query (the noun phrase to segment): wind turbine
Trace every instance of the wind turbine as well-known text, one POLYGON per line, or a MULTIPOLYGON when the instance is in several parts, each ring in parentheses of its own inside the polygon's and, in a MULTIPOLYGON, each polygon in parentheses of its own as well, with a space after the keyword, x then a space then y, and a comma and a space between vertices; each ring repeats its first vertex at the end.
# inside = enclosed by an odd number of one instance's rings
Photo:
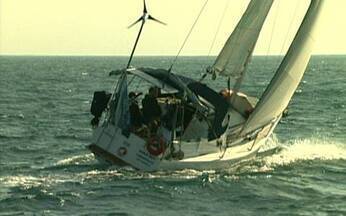
POLYGON ((155 18, 148 13, 146 5, 146 1, 144 0, 143 1, 144 5, 143 14, 139 19, 129 26, 127 27, 129 28, 133 27, 135 25, 139 22, 141 22, 141 26, 138 34, 133 48, 126 68, 128 69, 130 66, 134 53, 142 31, 144 25, 147 20, 152 20, 161 24, 165 25, 167 24, 155 18))

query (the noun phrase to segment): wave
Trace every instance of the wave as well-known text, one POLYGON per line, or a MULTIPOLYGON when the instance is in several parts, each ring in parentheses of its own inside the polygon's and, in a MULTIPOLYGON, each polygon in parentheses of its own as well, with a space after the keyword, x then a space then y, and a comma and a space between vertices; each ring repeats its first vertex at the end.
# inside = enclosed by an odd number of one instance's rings
POLYGON ((0 139, 16 139, 20 140, 21 139, 32 139, 36 138, 36 135, 32 134, 27 134, 24 132, 18 132, 22 134, 15 134, 15 133, 14 131, 11 135, 11 133, 2 133, 0 130, 0 139))
POLYGON ((64 159, 58 161, 55 165, 76 165, 83 164, 88 162, 93 161, 95 160, 94 155, 92 153, 88 153, 90 154, 78 155, 74 156, 64 159))
POLYGON ((142 179, 143 175, 139 172, 132 170, 116 169, 112 169, 102 170, 99 168, 81 172, 79 170, 78 172, 74 171, 74 172, 54 174, 50 173, 40 174, 38 176, 30 175, 21 175, 23 174, 8 176, 4 176, 0 177, 0 186, 2 189, 11 188, 11 190, 30 190, 36 188, 44 189, 53 187, 59 185, 63 185, 71 183, 74 185, 78 184, 82 184, 86 182, 95 180, 100 182, 104 181, 108 181, 110 179, 115 179, 127 180, 142 179))
POLYGON ((305 161, 318 160, 346 160, 346 145, 343 143, 326 139, 312 138, 308 139, 302 139, 290 141, 285 144, 279 144, 282 148, 280 152, 272 155, 263 159, 265 164, 269 167, 273 167, 287 165, 297 162, 305 161))
POLYGON ((306 161, 321 160, 325 161, 330 160, 346 160, 346 145, 343 143, 326 139, 316 138, 293 140, 281 143, 274 137, 267 144, 262 152, 270 152, 270 154, 248 161, 226 170, 205 170, 201 171, 197 170, 189 169, 173 171, 160 171, 151 173, 143 172, 129 168, 119 168, 112 166, 99 166, 92 153, 72 156, 58 161, 52 166, 46 167, 42 170, 51 170, 63 168, 64 172, 56 175, 38 176, 40 177, 19 175, 17 176, 9 176, 0 178, 0 183, 11 187, 18 186, 26 188, 31 187, 35 187, 43 185, 52 185, 63 183, 92 181, 93 179, 102 180, 116 179, 123 180, 150 179, 159 179, 166 178, 180 180, 195 180, 205 182, 211 182, 222 177, 228 177, 235 181, 244 175, 250 175, 258 173, 264 173, 271 172, 280 166, 295 165, 306 161), (280 152, 271 152, 271 149, 279 147, 280 152), (65 172, 67 168, 69 171, 65 172))
POLYGON ((25 117, 23 113, 18 113, 16 114, 0 114, 0 118, 5 119, 24 119, 25 117))
POLYGON ((55 135, 54 137, 57 139, 67 139, 78 140, 82 140, 77 136, 79 135, 73 134, 68 134, 64 135, 55 135))
MULTIPOLYGON (((251 164, 257 166, 253 171, 255 172, 259 171, 264 172, 274 169, 279 166, 283 166, 298 162, 317 160, 346 160, 346 145, 343 143, 327 139, 319 138, 312 138, 292 140, 282 143, 274 135, 260 151, 260 156, 252 160, 241 163, 229 169, 233 174, 242 173, 247 170, 246 165, 251 164)), ((133 175, 136 173, 143 177, 147 178, 168 177, 168 176, 175 177, 193 178, 206 173, 211 174, 219 172, 215 170, 208 170, 200 171, 191 169, 172 171, 160 171, 146 175, 142 172, 136 171, 130 168, 124 168, 120 169, 116 167, 104 166, 100 166, 101 169, 107 168, 107 171, 102 170, 93 174, 93 171, 87 175, 108 175, 109 170, 117 170, 126 175, 133 175)), ((92 162, 98 163, 93 154, 89 153, 90 154, 78 155, 74 156, 58 161, 54 166, 60 167, 61 166, 68 166, 75 165, 79 166, 83 165, 95 165, 92 162)))
POLYGON ((74 179, 69 178, 71 177, 65 176, 56 176, 51 175, 43 176, 38 177, 30 175, 18 175, 16 176, 8 176, 0 177, 0 184, 1 184, 8 187, 20 187, 24 189, 29 189, 35 187, 44 186, 48 187, 55 184, 69 182, 74 182, 78 180, 74 179))

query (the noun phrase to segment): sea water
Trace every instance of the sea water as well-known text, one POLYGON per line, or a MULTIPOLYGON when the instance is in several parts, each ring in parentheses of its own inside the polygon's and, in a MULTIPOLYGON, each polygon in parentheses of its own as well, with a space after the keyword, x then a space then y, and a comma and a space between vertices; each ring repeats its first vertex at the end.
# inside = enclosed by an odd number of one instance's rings
MULTIPOLYGON (((346 215, 346 56, 314 56, 311 61, 304 77, 288 107, 289 115, 283 119, 276 129, 270 144, 278 146, 283 150, 225 170, 188 170, 148 173, 127 169, 119 169, 99 164, 85 147, 90 143, 92 130, 90 126, 91 114, 89 113, 93 92, 99 90, 111 91, 118 77, 108 75, 111 70, 122 68, 126 65, 127 57, 58 57, 0 56, 0 215, 346 215)), ((253 96, 260 97, 280 63, 281 57, 254 57, 241 90, 253 96)), ((214 57, 180 57, 172 71, 194 78, 199 78, 207 66, 213 63, 214 57)), ((135 57, 133 65, 145 67, 156 67, 169 68, 173 57, 135 57)), ((218 90, 227 87, 226 79, 219 77, 214 82, 208 77, 204 81, 218 90)), ((145 92, 149 85, 134 79, 131 85, 135 90, 145 92)))

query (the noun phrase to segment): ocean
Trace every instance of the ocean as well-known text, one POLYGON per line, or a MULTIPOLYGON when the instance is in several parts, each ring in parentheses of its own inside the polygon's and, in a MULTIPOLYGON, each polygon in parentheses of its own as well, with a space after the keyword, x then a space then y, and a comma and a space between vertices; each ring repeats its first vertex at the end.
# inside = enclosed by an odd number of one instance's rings
MULTIPOLYGON (((306 73, 289 106, 289 115, 281 121, 268 145, 280 146, 282 150, 276 153, 257 158, 235 167, 225 170, 188 170, 146 173, 128 169, 119 169, 98 163, 86 147, 90 143, 92 130, 90 124, 92 117, 89 113, 93 92, 99 90, 111 90, 115 84, 117 77, 107 75, 112 70, 122 68, 126 65, 127 57, 88 57, 0 56, 0 215, 216 215, 346 215, 346 56, 313 56, 306 73)), ((250 66, 242 91, 259 98, 279 65, 281 57, 255 57, 250 66)), ((212 63, 214 57, 180 57, 173 71, 195 78, 199 78, 204 68, 212 63)), ((146 67, 150 66, 168 68, 173 57, 135 57, 133 65, 146 67)), ((225 79, 220 76, 216 81, 206 78, 205 82, 216 88, 221 89, 227 86, 225 79)), ((146 92, 147 85, 139 83, 136 88, 146 92)))

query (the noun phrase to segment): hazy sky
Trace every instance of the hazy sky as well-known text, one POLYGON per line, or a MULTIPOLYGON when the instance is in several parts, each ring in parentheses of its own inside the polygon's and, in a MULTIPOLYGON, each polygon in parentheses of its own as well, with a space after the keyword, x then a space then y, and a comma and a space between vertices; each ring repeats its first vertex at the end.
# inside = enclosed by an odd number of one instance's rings
MULTIPOLYGON (((130 29, 126 28, 142 14, 142 0, 0 0, 0 54, 41 55, 129 55, 139 27, 138 25, 130 29)), ((137 55, 175 55, 179 49, 205 0, 147 0, 148 10, 155 17, 169 24, 165 26, 149 21, 146 26, 137 50, 137 55)), ((223 11, 227 8, 221 27, 211 54, 217 54, 248 4, 249 0, 209 0, 208 4, 196 26, 186 46, 182 51, 182 55, 207 55, 212 42, 223 11)), ((285 51, 295 32, 309 3, 309 0, 276 0, 265 24, 254 54, 281 54, 285 51)), ((314 51, 315 54, 346 54, 346 0, 325 0, 325 3, 319 25, 317 40, 314 51)))

